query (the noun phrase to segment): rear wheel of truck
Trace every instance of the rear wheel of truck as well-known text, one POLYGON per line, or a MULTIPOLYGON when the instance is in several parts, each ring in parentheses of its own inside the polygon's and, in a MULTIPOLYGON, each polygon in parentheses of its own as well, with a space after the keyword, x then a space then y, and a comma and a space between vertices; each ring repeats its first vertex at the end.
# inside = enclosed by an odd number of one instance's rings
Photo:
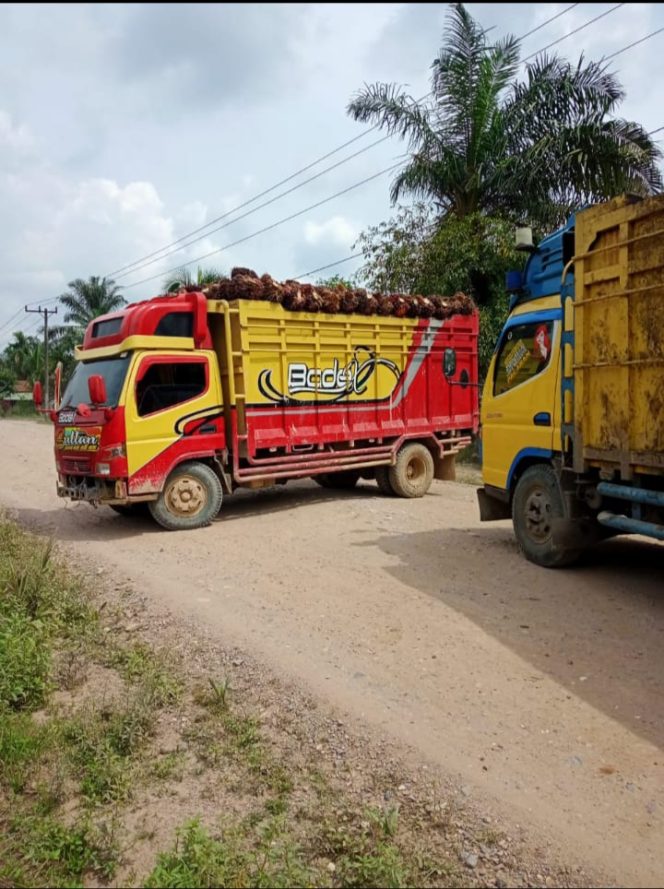
POLYGON ((222 504, 223 494, 220 479, 210 467, 202 463, 190 462, 177 466, 169 476, 162 492, 156 501, 150 501, 148 505, 151 515, 160 525, 168 530, 184 530, 193 529, 209 525, 219 512, 222 504))
POLYGON ((519 480, 513 497, 512 512, 514 530, 518 542, 526 558, 532 562, 543 567, 563 567, 576 561, 581 553, 580 549, 565 547, 553 544, 552 523, 554 519, 565 518, 564 501, 556 473, 551 466, 540 464, 527 469, 519 480))
POLYGON ((342 472, 329 473, 314 476, 314 481, 322 487, 328 489, 351 489, 355 487, 360 478, 361 474, 359 471, 346 471, 342 472))
POLYGON ((388 468, 388 478, 393 492, 398 496, 406 498, 416 498, 424 496, 430 488, 434 475, 434 462, 432 454, 424 445, 417 443, 411 443, 403 446, 397 455, 396 464, 388 468))

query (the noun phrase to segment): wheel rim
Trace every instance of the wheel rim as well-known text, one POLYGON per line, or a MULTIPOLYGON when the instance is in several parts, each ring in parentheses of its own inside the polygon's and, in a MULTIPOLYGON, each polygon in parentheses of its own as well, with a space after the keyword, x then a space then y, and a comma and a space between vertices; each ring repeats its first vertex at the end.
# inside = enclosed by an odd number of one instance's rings
POLYGON ((540 486, 531 490, 526 500, 525 509, 525 524, 528 535, 537 543, 542 543, 548 540, 551 535, 552 505, 551 498, 548 491, 540 486))
POLYGON ((165 499, 169 511, 178 517, 192 517, 197 515, 205 508, 208 498, 207 492, 203 484, 197 479, 188 475, 183 475, 174 480, 167 488, 165 499))
POLYGON ((418 456, 413 456, 409 461, 406 468, 406 476, 409 482, 416 483, 426 477, 426 464, 423 458, 418 456))

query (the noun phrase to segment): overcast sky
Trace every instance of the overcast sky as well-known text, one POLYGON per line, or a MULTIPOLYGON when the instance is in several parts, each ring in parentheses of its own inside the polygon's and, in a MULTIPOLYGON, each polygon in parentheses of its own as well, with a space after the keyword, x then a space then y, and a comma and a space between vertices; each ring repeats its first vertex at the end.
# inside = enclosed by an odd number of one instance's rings
MULTIPOLYGON (((363 82, 397 81, 418 97, 428 92, 429 67, 441 42, 447 4, 189 5, 3 5, 0 9, 0 238, 0 348, 15 329, 36 329, 38 315, 12 317, 25 304, 54 298, 74 276, 106 275, 164 246, 231 209, 367 129, 346 116, 346 104, 363 82)), ((360 231, 389 217, 389 175, 384 175, 283 225, 201 261, 227 272, 236 264, 281 278, 292 277, 347 256, 360 231)), ((159 293, 165 270, 240 239, 398 162, 404 144, 390 140, 190 247, 130 275, 114 275, 131 301, 159 293), (157 279, 131 288, 127 285, 153 275, 157 279)), ((612 61, 628 94, 620 113, 653 129, 664 126, 661 87, 664 70, 664 32, 612 61)), ((627 3, 555 48, 575 61, 580 53, 598 60, 664 25, 664 6, 627 3)), ((495 35, 524 34, 571 4, 467 4, 474 16, 495 35)), ((524 41, 523 55, 539 50, 617 4, 580 3, 524 41)), ((381 137, 374 132, 283 187, 290 187, 381 137)), ((350 273, 359 262, 353 261, 328 272, 350 273)))

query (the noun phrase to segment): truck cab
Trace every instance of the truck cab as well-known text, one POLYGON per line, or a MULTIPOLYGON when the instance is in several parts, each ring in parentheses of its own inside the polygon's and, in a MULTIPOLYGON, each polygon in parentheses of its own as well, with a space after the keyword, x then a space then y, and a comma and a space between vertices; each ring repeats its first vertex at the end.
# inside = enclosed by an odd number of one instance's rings
MULTIPOLYGON (((196 317, 205 307, 203 294, 189 294, 176 300, 155 300, 135 306, 132 312, 117 312, 89 325, 82 348, 77 350, 77 365, 53 418, 56 426, 55 451, 59 496, 113 506, 118 511, 129 511, 142 503, 157 500, 169 471, 184 458, 211 460, 225 447, 222 389, 218 366, 206 326, 196 332, 196 317)), ((203 494, 189 478, 170 493, 173 508, 185 517, 204 507, 203 494)))

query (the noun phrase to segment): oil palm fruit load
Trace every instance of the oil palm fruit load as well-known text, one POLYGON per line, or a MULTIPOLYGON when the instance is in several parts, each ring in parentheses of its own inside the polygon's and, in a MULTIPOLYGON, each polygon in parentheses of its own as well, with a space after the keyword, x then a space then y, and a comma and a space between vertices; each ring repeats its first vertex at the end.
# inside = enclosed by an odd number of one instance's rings
MULTIPOLYGON (((342 284, 331 286, 318 286, 291 280, 277 282, 268 274, 260 276, 248 268, 233 268, 230 278, 221 279, 202 289, 209 299, 235 300, 240 299, 267 301, 281 304, 288 310, 297 311, 389 316, 400 317, 445 319, 457 314, 468 315, 474 311, 475 305, 471 297, 458 291, 452 297, 371 293, 363 289, 349 288, 342 284)), ((198 290, 197 286, 189 286, 186 290, 198 290)))

